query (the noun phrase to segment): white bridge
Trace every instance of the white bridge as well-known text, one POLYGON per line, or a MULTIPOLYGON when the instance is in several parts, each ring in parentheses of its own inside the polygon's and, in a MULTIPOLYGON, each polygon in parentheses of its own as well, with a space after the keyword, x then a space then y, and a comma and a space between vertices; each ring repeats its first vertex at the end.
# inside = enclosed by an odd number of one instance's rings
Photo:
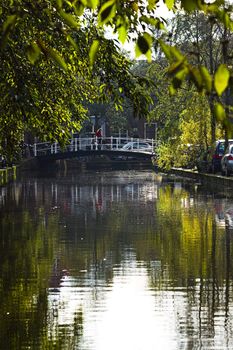
POLYGON ((117 154, 126 155, 133 154, 152 156, 155 154, 156 142, 152 139, 148 139, 115 137, 111 137, 97 138, 98 137, 86 138, 79 137, 70 139, 66 146, 62 147, 57 143, 52 143, 47 142, 39 143, 35 143, 33 146, 33 152, 35 157, 53 156, 57 155, 57 160, 62 154, 69 156, 72 152, 72 156, 79 155, 83 155, 88 154, 88 155, 113 153, 117 154))

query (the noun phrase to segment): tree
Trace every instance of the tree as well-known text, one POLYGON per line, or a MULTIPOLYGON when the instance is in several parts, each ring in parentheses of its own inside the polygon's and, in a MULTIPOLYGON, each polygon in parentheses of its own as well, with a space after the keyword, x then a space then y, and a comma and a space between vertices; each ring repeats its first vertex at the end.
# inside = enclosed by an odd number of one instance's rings
MULTIPOLYGON (((105 40, 103 27, 110 26, 118 36, 120 41, 124 42, 130 35, 134 34, 136 56, 144 54, 150 62, 151 58, 153 40, 151 28, 155 28, 160 31, 165 29, 165 21, 155 13, 160 3, 154 0, 136 0, 132 1, 112 0, 83 0, 71 2, 66 0, 39 0, 35 3, 24 0, 15 0, 11 1, 3 0, 0 6, 0 30, 1 36, 0 45, 2 66, 7 70, 1 85, 4 92, 1 97, 4 102, 2 110, 7 106, 11 106, 6 115, 1 117, 4 131, 1 136, 2 142, 6 140, 10 150, 16 142, 6 125, 11 121, 11 126, 21 134, 27 122, 29 127, 33 127, 40 135, 49 134, 49 138, 63 142, 73 127, 80 127, 80 122, 85 113, 80 102, 85 97, 91 99, 95 97, 96 90, 93 86, 99 86, 100 98, 105 99, 112 95, 116 103, 122 102, 122 88, 126 96, 134 99, 135 111, 142 107, 142 114, 146 113, 151 101, 145 94, 134 93, 135 81, 129 78, 127 60, 120 56, 114 40, 105 40), (17 86, 17 92, 21 91, 20 83, 15 81, 18 74, 15 70, 14 65, 20 63, 21 78, 26 73, 30 82, 36 81, 40 86, 39 72, 45 81, 50 65, 57 74, 55 79, 57 86, 56 90, 62 93, 52 97, 52 103, 48 99, 45 105, 41 102, 34 103, 43 116, 39 122, 38 117, 38 110, 32 117, 29 99, 21 98, 12 88, 17 86), (61 96, 63 92, 67 93, 66 85, 73 88, 73 97, 79 92, 77 102, 69 96, 69 103, 61 96), (80 115, 75 124, 71 117, 77 111, 80 115), (76 81, 81 91, 77 92, 76 81), (63 89, 59 88, 58 81, 60 81, 63 89), (56 117, 52 118, 50 124, 50 118, 54 113, 56 117), (28 60, 35 66, 30 67, 28 60), (97 60, 101 66, 96 65, 97 60), (116 79, 118 83, 112 83, 116 79), (102 68, 102 58, 104 63, 102 68)), ((194 67, 188 60, 177 48, 158 38, 156 41, 169 61, 170 67, 168 72, 172 79, 171 92, 179 88, 184 80, 188 79, 194 82, 198 90, 208 93, 215 92, 220 98, 231 81, 230 77, 231 73, 226 65, 222 66, 212 75, 205 66, 194 67)), ((195 0, 163 0, 169 10, 174 10, 178 7, 189 13, 197 10, 202 11, 207 15, 211 15, 211 19, 224 24, 227 29, 232 30, 232 23, 230 15, 232 8, 221 0, 217 0, 211 4, 195 0)), ((215 110, 216 115, 228 125, 224 111, 224 105, 220 103, 215 110)), ((44 91, 51 91, 51 83, 44 83, 44 91)), ((36 88, 33 94, 34 102, 38 97, 40 89, 36 88)), ((22 86, 27 87, 23 81, 22 86)))
MULTIPOLYGON (((181 71, 173 79, 173 86, 170 87, 172 97, 168 96, 167 91, 169 84, 166 73, 172 69, 168 66, 163 69, 164 63, 160 60, 160 64, 152 64, 149 73, 150 78, 154 79, 157 86, 156 93, 157 99, 157 103, 151 114, 151 118, 157 120, 159 124, 159 135, 163 144, 160 148, 160 155, 161 165, 172 166, 170 165, 183 166, 194 163, 192 158, 197 158, 200 149, 207 149, 215 140, 216 135, 223 137, 224 135, 223 129, 225 128, 226 138, 231 130, 230 120, 232 111, 232 98, 231 87, 225 87, 225 91, 221 96, 217 94, 216 90, 220 89, 225 80, 224 75, 227 75, 226 68, 229 64, 229 53, 233 42, 232 37, 232 33, 217 22, 211 22, 208 17, 197 12, 188 15, 179 11, 172 21, 169 39, 172 43, 176 45, 176 50, 185 53, 187 59, 192 65, 194 72, 197 72, 200 66, 204 75, 208 70, 214 78, 215 90, 212 87, 211 79, 209 80, 210 88, 209 92, 205 94, 197 94, 190 84, 190 81, 183 81, 182 75, 187 73, 181 71), (174 94, 174 87, 180 87, 174 94), (199 146, 197 148, 192 146, 188 147, 190 144, 199 146), (225 105, 225 111, 223 110, 222 103, 225 105), (219 121, 220 117, 222 122, 219 127, 219 121), (216 132, 216 124, 218 128, 216 132)), ((201 78, 195 83, 198 91, 203 92, 199 84, 201 84, 201 78)))
POLYGON ((141 99, 138 93, 138 85, 137 81, 130 71, 130 62, 121 54, 113 41, 105 39, 102 35, 102 30, 93 25, 91 18, 87 15, 85 25, 84 20, 80 21, 78 15, 74 15, 59 8, 59 4, 52 8, 52 1, 42 0, 35 4, 24 0, 18 0, 11 4, 4 0, 0 6, 2 13, 0 23, 2 30, 0 57, 1 64, 0 71, 1 100, 0 107, 0 152, 9 158, 17 151, 23 139, 24 132, 29 131, 41 140, 56 141, 63 145, 67 142, 71 132, 79 130, 88 113, 84 102, 88 100, 90 104, 95 101, 102 102, 113 101, 115 108, 122 104, 123 95, 131 99, 133 104, 142 114, 146 112, 150 97, 143 93, 141 99), (93 59, 95 43, 98 47, 98 55, 93 59))
POLYGON ((169 95, 168 91, 169 81, 166 73, 167 67, 164 61, 159 61, 152 64, 149 68, 147 74, 152 81, 153 79, 155 88, 151 91, 154 95, 155 105, 150 111, 149 120, 157 123, 158 131, 158 138, 160 142, 158 150, 159 154, 159 158, 158 162, 160 167, 170 168, 172 166, 191 166, 199 155, 201 150, 207 149, 211 142, 210 113, 208 105, 208 101, 205 95, 200 96, 192 85, 186 82, 174 95, 169 95))
MULTIPOLYGON (((226 67, 229 66, 229 51, 232 47, 233 43, 233 34, 218 22, 214 21, 210 18, 202 13, 196 11, 189 15, 182 13, 178 13, 174 19, 172 24, 171 37, 172 42, 188 56, 194 67, 205 66, 213 77, 215 75, 215 84, 217 89, 222 89, 218 85, 218 76, 217 72, 219 65, 223 75, 227 74, 226 67), (223 64, 227 65, 224 68, 223 64)), ((211 114, 211 134, 212 142, 215 142, 217 120, 218 114, 215 107, 219 101, 224 101, 224 93, 221 99, 214 90, 210 89, 207 95, 207 98, 211 114)), ((230 102, 228 98, 228 101, 225 100, 226 111, 229 110, 228 106, 230 102)), ((228 112, 228 119, 230 118, 230 114, 228 112)), ((227 92, 231 92, 229 88, 227 92)), ((223 125, 226 128, 225 122, 223 125)), ((209 79, 209 85, 211 82, 209 79)))

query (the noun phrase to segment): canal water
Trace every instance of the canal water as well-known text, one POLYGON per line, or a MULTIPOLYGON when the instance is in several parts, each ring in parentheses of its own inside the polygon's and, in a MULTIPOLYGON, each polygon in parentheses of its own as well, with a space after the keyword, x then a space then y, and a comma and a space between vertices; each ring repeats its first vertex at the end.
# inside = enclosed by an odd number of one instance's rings
POLYGON ((61 173, 23 177, 5 187, 0 188, 0 350, 30 349, 129 350, 233 349, 233 201, 229 191, 217 192, 206 188, 192 180, 163 176, 150 171, 96 171, 61 173))

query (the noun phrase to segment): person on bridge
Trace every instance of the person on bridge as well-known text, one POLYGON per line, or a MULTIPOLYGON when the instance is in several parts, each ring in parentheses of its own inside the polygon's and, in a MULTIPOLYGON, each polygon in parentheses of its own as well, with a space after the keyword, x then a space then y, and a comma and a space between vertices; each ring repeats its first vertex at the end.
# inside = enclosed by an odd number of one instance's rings
POLYGON ((99 130, 98 128, 95 134, 95 135, 97 139, 97 143, 100 144, 102 143, 102 131, 100 127, 99 130))

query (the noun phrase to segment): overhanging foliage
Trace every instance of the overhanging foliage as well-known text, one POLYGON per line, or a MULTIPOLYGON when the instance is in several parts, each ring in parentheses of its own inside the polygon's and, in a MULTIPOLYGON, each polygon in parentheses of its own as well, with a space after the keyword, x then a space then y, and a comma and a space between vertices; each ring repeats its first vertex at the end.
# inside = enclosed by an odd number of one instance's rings
MULTIPOLYGON (((228 120, 230 114, 222 112, 228 107, 222 97, 232 85, 233 77, 231 66, 227 60, 219 65, 218 69, 212 73, 205 65, 193 66, 186 55, 162 38, 154 39, 153 30, 166 33, 166 21, 156 12, 160 6, 158 0, 78 0, 74 1, 62 0, 40 0, 33 2, 26 0, 2 0, 0 7, 0 54, 2 74, 0 83, 2 96, 0 121, 3 126, 0 136, 1 141, 6 141, 10 151, 25 127, 34 129, 36 133, 62 142, 73 128, 79 128, 85 112, 82 106, 82 99, 94 100, 95 98, 106 99, 111 96, 118 106, 125 95, 133 99, 135 109, 141 112, 137 114, 146 114, 147 108, 151 101, 145 93, 141 93, 138 82, 129 75, 129 62, 120 55, 114 39, 104 39, 104 28, 109 25, 118 36, 119 40, 123 43, 133 34, 135 42, 135 56, 144 54, 150 62, 153 44, 160 47, 169 62, 168 72, 172 81, 169 93, 174 93, 182 84, 184 80, 192 81, 199 92, 209 94, 214 97, 217 102, 215 109, 216 116, 228 128, 232 128, 228 120)), ((210 3, 198 0, 163 0, 164 3, 170 11, 182 10, 189 14, 200 10, 214 23, 222 23, 225 29, 231 31, 233 27, 231 18, 232 6, 221 0, 210 3)))

